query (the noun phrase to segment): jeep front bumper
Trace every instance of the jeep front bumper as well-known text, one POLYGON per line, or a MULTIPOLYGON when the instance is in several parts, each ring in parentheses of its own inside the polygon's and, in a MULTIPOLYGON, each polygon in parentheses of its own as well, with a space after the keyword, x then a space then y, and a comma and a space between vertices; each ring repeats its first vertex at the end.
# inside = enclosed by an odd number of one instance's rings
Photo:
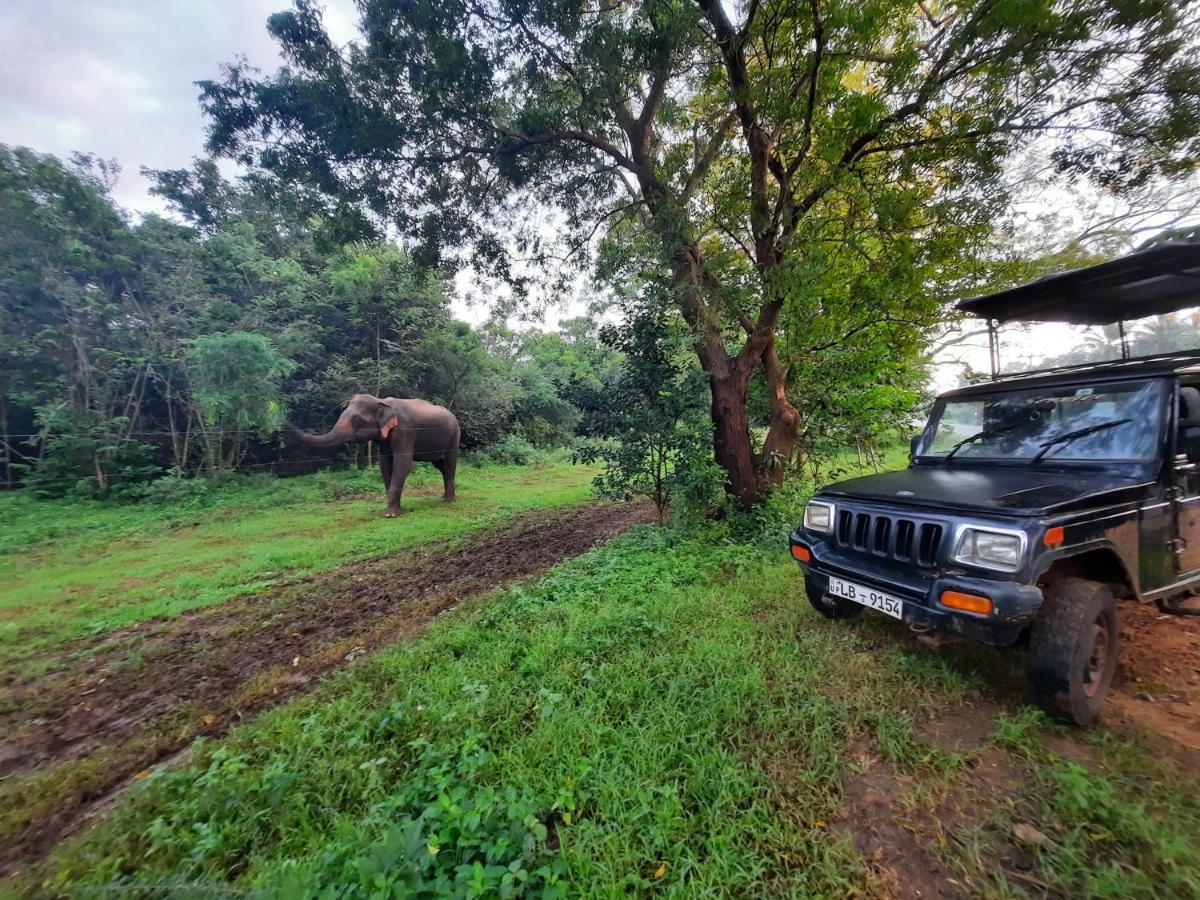
POLYGON ((903 602, 902 621, 919 631, 953 635, 996 646, 1010 646, 1034 618, 1044 601, 1038 586, 1022 584, 1016 581, 970 575, 956 569, 906 566, 889 559, 877 559, 865 554, 848 552, 797 528, 791 535, 790 544, 808 550, 809 559, 805 561, 793 555, 819 588, 826 590, 829 577, 833 576, 891 594, 903 602), (988 597, 992 601, 993 611, 985 615, 950 609, 941 604, 940 599, 945 591, 956 591, 988 597))

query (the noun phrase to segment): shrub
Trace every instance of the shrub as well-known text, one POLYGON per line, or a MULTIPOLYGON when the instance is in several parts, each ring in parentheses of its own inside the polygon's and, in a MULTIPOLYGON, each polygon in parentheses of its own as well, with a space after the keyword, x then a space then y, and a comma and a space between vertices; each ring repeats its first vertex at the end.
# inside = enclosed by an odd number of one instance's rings
POLYGON ((485 448, 484 453, 493 460, 500 463, 519 465, 528 465, 537 461, 541 457, 538 449, 521 434, 515 433, 509 435, 501 442, 485 448))

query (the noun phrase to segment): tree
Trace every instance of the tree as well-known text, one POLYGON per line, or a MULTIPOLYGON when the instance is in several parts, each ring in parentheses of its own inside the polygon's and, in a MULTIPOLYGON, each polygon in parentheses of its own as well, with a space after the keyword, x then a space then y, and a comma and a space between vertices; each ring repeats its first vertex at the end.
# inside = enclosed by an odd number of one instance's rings
POLYGON ((135 440, 141 403, 149 384, 150 366, 142 340, 145 324, 136 296, 128 290, 134 272, 135 238, 108 196, 117 172, 116 164, 77 154, 68 166, 54 157, 0 145, 0 321, 5 326, 0 341, 0 395, 6 479, 11 482, 18 458, 26 469, 52 459, 59 483, 89 478, 102 490, 127 456, 144 463, 140 442, 135 440), (38 432, 14 437, 8 425, 15 406, 24 407, 26 427, 38 432))
POLYGON ((193 341, 187 353, 187 371, 196 405, 200 414, 207 466, 210 471, 237 466, 246 447, 247 435, 257 432, 271 434, 277 432, 284 423, 285 411, 280 392, 280 382, 295 366, 278 352, 266 337, 235 331, 229 334, 203 336, 193 341))
POLYGON ((20 482, 51 494, 83 490, 101 495, 173 470, 203 472, 286 460, 289 451, 273 437, 285 407, 300 426, 322 429, 354 392, 426 397, 451 406, 460 417, 468 443, 490 445, 521 426, 548 443, 569 443, 580 415, 569 396, 578 374, 606 355, 592 332, 576 323, 569 333, 539 337, 482 333, 452 318, 446 278, 385 240, 329 244, 338 229, 313 212, 309 193, 290 199, 261 193, 268 179, 225 181, 211 164, 154 175, 186 224, 151 215, 135 223, 110 198, 114 166, 83 155, 68 163, 30 151, 0 146, 0 473, 7 487, 20 482))
MULTIPOLYGON (((344 48, 333 46, 314 0, 301 0, 268 22, 288 65, 267 78, 238 62, 201 88, 213 150, 368 208, 417 242, 422 259, 443 260, 460 243, 471 242, 474 262, 519 284, 527 278, 506 252, 556 265, 585 251, 596 234, 626 223, 653 238, 659 261, 710 385, 714 452, 737 499, 752 503, 765 487, 746 412, 751 378, 759 372, 771 403, 765 454, 791 456, 800 422, 776 348, 781 316, 814 270, 813 257, 848 234, 874 233, 882 246, 900 234, 919 252, 923 237, 955 229, 977 233, 1004 199, 998 188, 1005 159, 1034 137, 1057 134, 1057 170, 1117 190, 1191 169, 1198 118, 1196 12, 1166 0, 1064 0, 1037 2, 886 0, 752 0, 734 5, 708 0, 643 0, 632 5, 503 0, 421 0, 399 5, 377 0, 360 3, 363 41, 344 48), (536 203, 556 209, 557 247, 535 223, 516 227, 536 203)), ((871 293, 874 319, 892 320, 890 291, 871 293)))
POLYGON ((598 414, 593 438, 582 443, 575 452, 576 461, 604 464, 604 471, 593 480, 600 495, 626 500, 643 496, 654 502, 658 523, 663 524, 667 510, 681 497, 702 511, 719 491, 719 471, 707 451, 711 444, 711 425, 705 414, 707 404, 701 372, 679 352, 679 330, 671 327, 669 315, 652 296, 645 297, 623 327, 606 330, 607 342, 622 353, 621 371, 606 394, 604 405, 598 414))

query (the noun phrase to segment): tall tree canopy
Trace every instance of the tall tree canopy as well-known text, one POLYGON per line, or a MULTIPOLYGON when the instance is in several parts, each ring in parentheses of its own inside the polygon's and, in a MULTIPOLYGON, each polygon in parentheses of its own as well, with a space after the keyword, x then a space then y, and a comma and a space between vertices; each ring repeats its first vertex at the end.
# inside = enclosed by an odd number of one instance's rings
POLYGON ((367 208, 416 241, 425 260, 444 260, 470 244, 474 264, 519 282, 528 274, 512 257, 554 265, 586 249, 596 235, 625 224, 648 236, 711 385, 715 454, 739 500, 752 503, 765 487, 764 459, 791 456, 803 418, 777 343, 784 318, 806 331, 793 337, 807 350, 878 324, 919 327, 930 319, 937 303, 925 274, 952 263, 1002 202, 1001 175, 1006 158, 1033 137, 1056 135, 1055 164, 1063 177, 1088 178, 1115 191, 1193 168, 1199 112, 1196 9, 1171 0, 647 0, 629 3, 544 0, 360 0, 362 41, 338 48, 329 38, 314 0, 301 0, 268 22, 288 65, 265 78, 241 62, 201 88, 213 150, 367 208), (759 371, 770 404, 769 433, 756 455, 747 410, 751 379, 759 371), (825 318, 842 324, 842 332, 811 338, 807 329, 825 318), (535 204, 556 209, 553 230, 528 213, 535 204))

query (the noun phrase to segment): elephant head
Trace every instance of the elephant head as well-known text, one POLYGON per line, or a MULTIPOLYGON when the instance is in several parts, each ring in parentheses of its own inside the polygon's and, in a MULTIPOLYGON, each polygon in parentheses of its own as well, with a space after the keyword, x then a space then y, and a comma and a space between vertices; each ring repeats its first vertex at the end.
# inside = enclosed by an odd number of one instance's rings
POLYGON ((353 397, 331 430, 321 435, 310 434, 291 429, 292 435, 301 443, 316 447, 332 447, 351 442, 386 439, 391 431, 397 424, 396 412, 388 402, 370 394, 358 394, 353 397))

